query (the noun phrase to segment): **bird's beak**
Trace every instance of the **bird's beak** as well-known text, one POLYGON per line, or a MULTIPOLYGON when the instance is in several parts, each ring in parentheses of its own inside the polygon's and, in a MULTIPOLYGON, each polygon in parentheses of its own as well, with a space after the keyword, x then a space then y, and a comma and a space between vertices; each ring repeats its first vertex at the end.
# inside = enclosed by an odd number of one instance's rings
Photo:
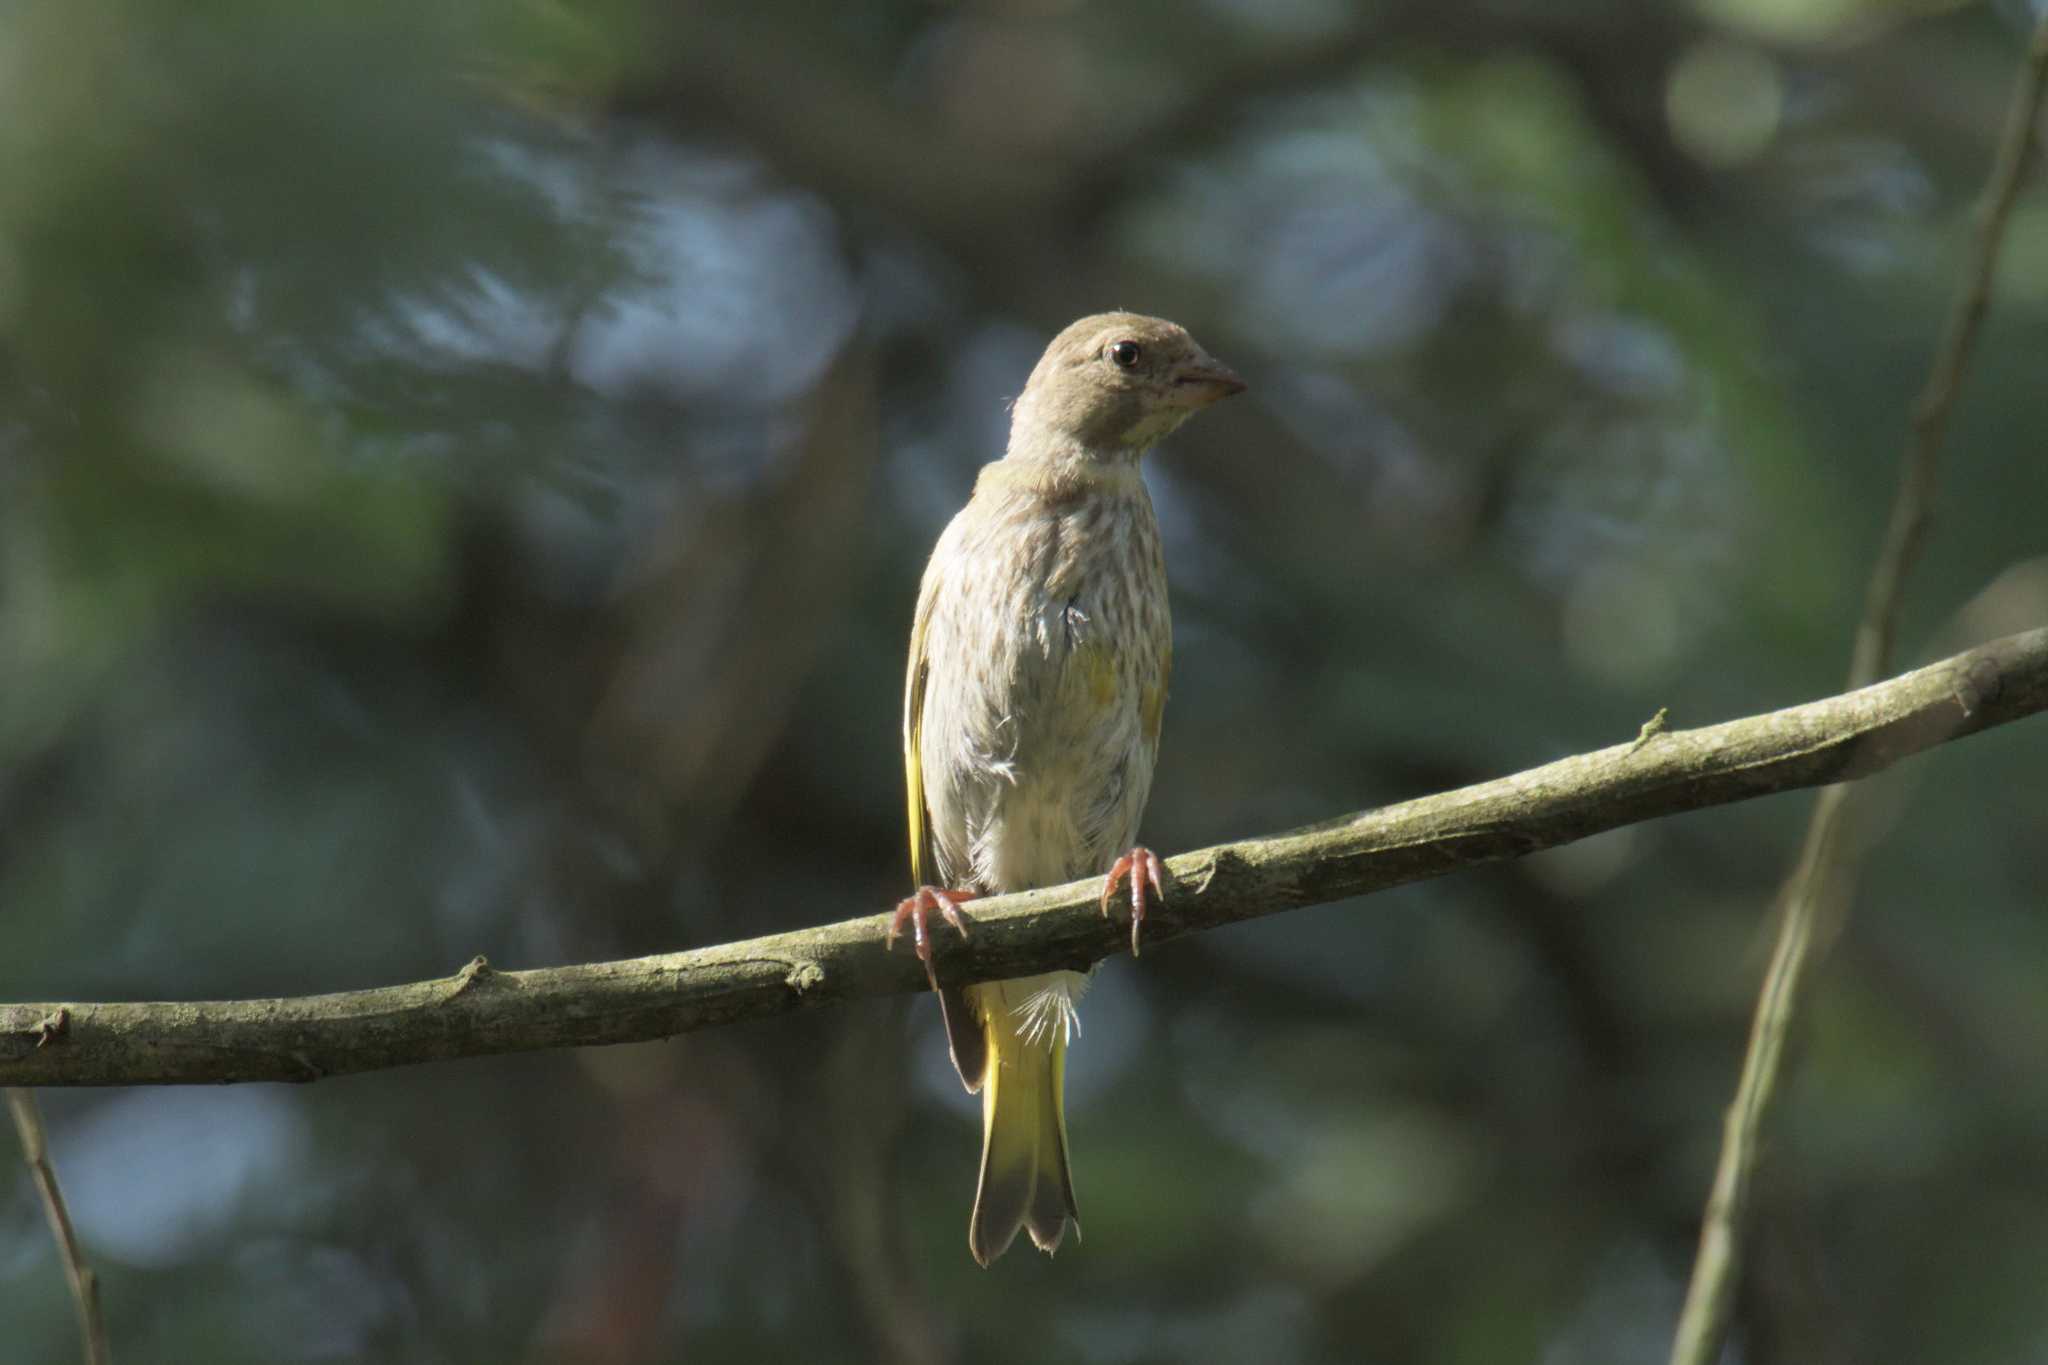
POLYGON ((1173 382, 1175 401, 1180 405, 1192 408, 1204 407, 1218 400, 1243 392, 1248 385, 1229 367, 1204 356, 1200 361, 1182 367, 1176 373, 1173 382))

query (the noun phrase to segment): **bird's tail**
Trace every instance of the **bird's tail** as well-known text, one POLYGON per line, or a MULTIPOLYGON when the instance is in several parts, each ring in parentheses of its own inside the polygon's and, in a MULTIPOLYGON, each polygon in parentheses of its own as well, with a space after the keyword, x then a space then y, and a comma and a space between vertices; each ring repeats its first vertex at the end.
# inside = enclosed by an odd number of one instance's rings
POLYGON ((1059 1248, 1070 1222, 1079 1236, 1078 1214, 1068 1162, 1063 1097, 1065 1057, 1072 1015, 1067 990, 1044 979, 993 983, 975 989, 987 1040, 987 1063, 983 1077, 984 1143, 978 1188, 969 1228, 969 1250, 984 1267, 1006 1251, 1022 1226, 1036 1246, 1049 1254, 1059 1248))

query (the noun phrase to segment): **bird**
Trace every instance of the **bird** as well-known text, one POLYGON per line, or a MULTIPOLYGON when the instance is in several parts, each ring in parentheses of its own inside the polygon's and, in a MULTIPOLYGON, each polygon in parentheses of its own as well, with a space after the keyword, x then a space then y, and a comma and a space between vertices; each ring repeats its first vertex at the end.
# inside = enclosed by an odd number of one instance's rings
POLYGON ((941 1007, 951 1058, 967 1090, 983 1097, 983 1147, 967 1242, 983 1268, 1007 1251, 1021 1227, 1049 1255, 1078 1222, 1064 1116, 1064 1068, 1088 974, 1062 970, 1014 980, 941 986, 932 963, 931 914, 967 935, 962 901, 1103 875, 1102 912, 1127 878, 1135 956, 1149 895, 1164 900, 1163 862, 1135 839, 1155 768, 1172 657, 1168 583, 1156 516, 1139 471, 1143 455, 1195 413, 1247 386, 1172 321, 1115 311, 1076 320, 1052 339, 1013 405, 1006 454, 981 468, 970 499, 940 535, 921 580, 910 640, 904 707, 904 753, 912 881, 918 889, 896 907, 885 936, 891 947, 907 925, 941 1007))

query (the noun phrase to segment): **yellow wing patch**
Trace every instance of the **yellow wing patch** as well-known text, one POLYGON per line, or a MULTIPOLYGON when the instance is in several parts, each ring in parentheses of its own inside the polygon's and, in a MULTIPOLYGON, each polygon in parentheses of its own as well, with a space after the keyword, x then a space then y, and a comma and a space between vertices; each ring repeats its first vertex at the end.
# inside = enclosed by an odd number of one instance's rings
POLYGON ((907 824, 913 887, 927 885, 928 836, 927 815, 921 761, 921 732, 923 699, 929 668, 924 652, 926 613, 920 610, 913 629, 906 686, 904 736, 907 824))

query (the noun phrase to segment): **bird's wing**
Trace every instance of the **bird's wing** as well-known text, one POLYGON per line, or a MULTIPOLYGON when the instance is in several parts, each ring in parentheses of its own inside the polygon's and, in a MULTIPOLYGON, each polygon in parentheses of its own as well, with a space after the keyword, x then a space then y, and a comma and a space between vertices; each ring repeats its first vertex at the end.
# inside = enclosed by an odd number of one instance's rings
MULTIPOLYGON (((929 624, 942 587, 937 555, 925 576, 913 623, 906 677, 904 712, 904 754, 907 820, 913 887, 922 888, 939 874, 924 786, 922 733, 924 697, 931 666, 926 651, 929 624)), ((970 1094, 980 1089, 987 1065, 987 1043, 978 1014, 962 986, 941 986, 938 991, 951 1059, 970 1094)))
POLYGON ((918 604, 912 630, 905 690, 903 739, 909 848, 913 886, 925 886, 934 865, 924 788, 921 749, 924 694, 930 667, 924 650, 935 593, 937 574, 928 572, 918 604))

